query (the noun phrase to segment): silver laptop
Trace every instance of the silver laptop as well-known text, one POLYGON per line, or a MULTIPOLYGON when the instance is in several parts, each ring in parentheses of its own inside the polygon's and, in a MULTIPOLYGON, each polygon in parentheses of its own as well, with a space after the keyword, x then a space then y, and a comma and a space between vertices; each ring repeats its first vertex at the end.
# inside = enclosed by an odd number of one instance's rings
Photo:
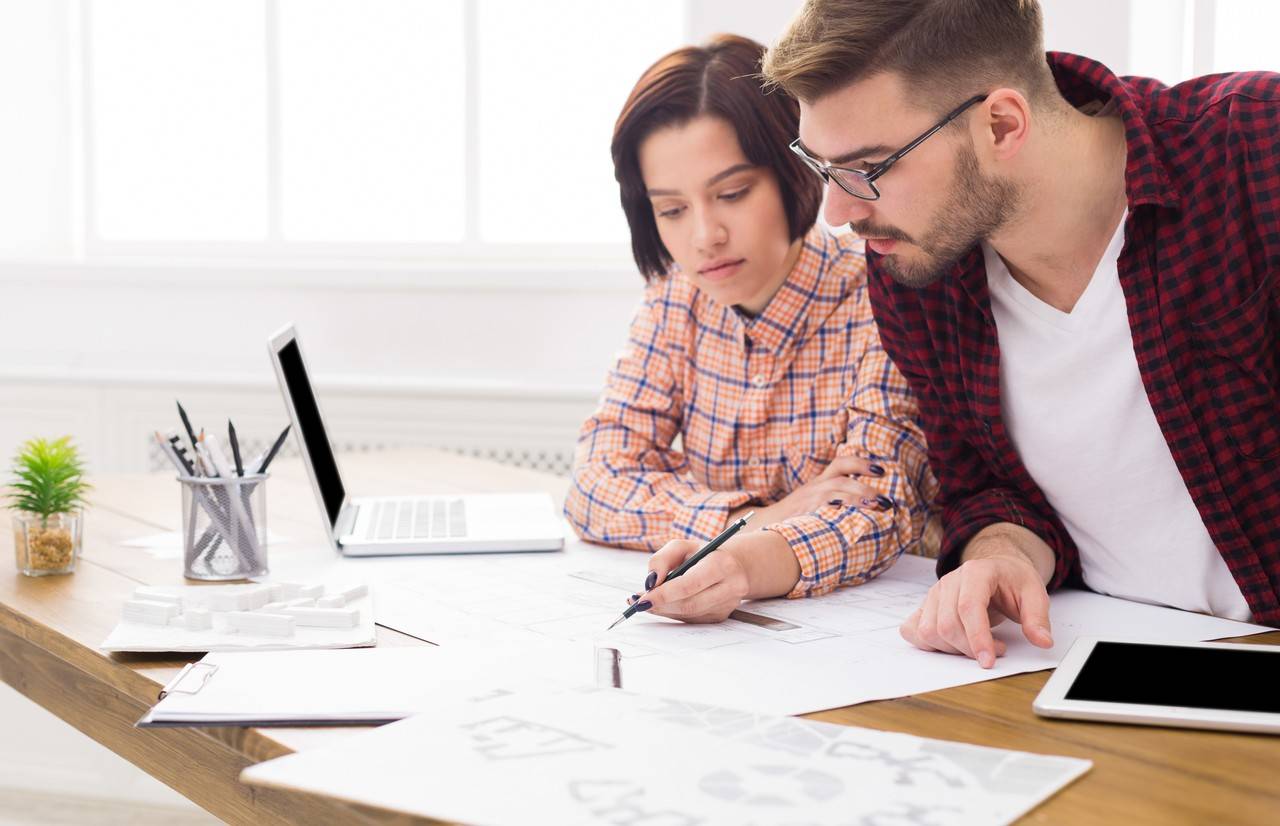
POLYGON ((270 338, 269 351, 290 417, 302 449, 304 463, 334 548, 343 554, 355 556, 372 555, 488 552, 546 551, 561 550, 565 541, 562 524, 551 497, 544 493, 486 495, 390 496, 375 498, 349 498, 321 416, 294 326, 290 324, 270 338))

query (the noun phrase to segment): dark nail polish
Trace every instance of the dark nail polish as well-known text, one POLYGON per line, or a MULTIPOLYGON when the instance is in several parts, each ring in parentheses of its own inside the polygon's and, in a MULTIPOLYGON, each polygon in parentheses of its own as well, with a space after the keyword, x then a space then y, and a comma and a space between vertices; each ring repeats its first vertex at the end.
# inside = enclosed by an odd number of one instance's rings
POLYGON ((833 499, 828 501, 827 505, 838 506, 843 504, 843 500, 839 499, 833 499))
POLYGON ((635 609, 636 607, 637 612, 642 612, 650 610, 653 606, 652 601, 645 600, 636 604, 635 609))
POLYGON ((629 600, 633 602, 638 600, 639 598, 639 594, 632 594, 629 600))
POLYGON ((869 467, 871 473, 876 476, 882 476, 886 473, 883 467, 872 463, 869 467))
POLYGON ((657 571, 650 571, 645 581, 645 590, 651 590, 656 585, 657 579, 657 571))
POLYGON ((886 496, 882 495, 876 496, 876 501, 882 509, 888 510, 894 508, 895 506, 894 502, 886 496))

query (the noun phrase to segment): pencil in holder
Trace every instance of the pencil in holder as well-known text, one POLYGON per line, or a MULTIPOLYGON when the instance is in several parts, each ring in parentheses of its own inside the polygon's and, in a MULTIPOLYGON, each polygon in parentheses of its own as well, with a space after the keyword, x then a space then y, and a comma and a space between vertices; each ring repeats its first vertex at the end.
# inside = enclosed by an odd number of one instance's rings
POLYGON ((235 580, 259 576, 267 574, 266 473, 241 477, 178 477, 182 488, 184 574, 188 579, 209 580, 235 580))

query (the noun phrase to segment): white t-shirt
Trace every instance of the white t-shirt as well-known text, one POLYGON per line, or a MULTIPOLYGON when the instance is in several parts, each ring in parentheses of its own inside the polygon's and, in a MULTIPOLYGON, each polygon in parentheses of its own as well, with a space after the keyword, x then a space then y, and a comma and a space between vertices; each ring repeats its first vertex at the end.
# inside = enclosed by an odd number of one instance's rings
POLYGON ((1134 351, 1125 298, 1116 265, 1124 240, 1124 216, 1087 287, 1069 314, 1041 301, 1014 280, 1002 259, 987 243, 983 247, 1000 352, 1000 390, 1003 420, 1021 459, 1078 546, 1084 581, 1095 592, 1245 621, 1252 617, 1245 599, 1212 540, 1178 470, 1145 391, 1134 351))

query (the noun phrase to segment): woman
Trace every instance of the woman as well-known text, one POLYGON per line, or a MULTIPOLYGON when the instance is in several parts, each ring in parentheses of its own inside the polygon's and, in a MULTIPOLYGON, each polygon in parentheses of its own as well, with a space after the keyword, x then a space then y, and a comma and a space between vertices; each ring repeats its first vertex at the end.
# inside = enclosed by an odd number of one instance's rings
POLYGON ((929 470, 914 398, 880 345, 866 293, 864 256, 852 241, 816 225, 822 184, 787 147, 798 129, 798 105, 780 93, 765 94, 756 80, 764 47, 746 38, 722 35, 703 47, 680 48, 652 65, 633 89, 615 126, 612 153, 636 261, 649 286, 631 328, 628 346, 611 372, 600 407, 582 426, 565 512, 583 539, 655 552, 643 590, 631 597, 642 610, 689 621, 723 621, 742 599, 813 595, 870 579, 890 566, 902 551, 921 543, 936 484, 929 470), (666 574, 734 519, 754 510, 750 525, 680 578, 658 586, 666 574))

